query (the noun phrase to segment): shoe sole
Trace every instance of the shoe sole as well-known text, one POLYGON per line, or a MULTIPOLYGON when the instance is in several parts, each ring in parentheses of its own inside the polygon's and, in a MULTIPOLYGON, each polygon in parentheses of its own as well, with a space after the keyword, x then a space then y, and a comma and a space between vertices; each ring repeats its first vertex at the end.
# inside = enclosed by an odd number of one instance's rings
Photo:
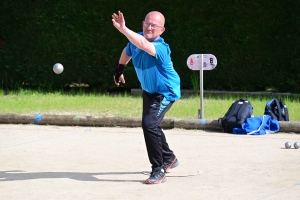
POLYGON ((166 182, 166 180, 167 180, 165 176, 163 178, 155 182, 151 182, 148 178, 145 182, 147 184, 158 184, 166 182))
POLYGON ((178 166, 179 164, 179 162, 177 158, 175 158, 166 170, 166 171, 168 174, 170 170, 178 166))

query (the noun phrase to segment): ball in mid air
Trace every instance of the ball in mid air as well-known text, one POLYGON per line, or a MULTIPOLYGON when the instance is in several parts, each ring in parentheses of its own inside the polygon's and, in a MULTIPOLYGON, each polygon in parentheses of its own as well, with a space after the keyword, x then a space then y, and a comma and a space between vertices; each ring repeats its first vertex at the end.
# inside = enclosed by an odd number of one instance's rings
POLYGON ((57 74, 61 74, 63 72, 64 68, 62 64, 58 63, 56 63, 53 67, 53 71, 57 74))

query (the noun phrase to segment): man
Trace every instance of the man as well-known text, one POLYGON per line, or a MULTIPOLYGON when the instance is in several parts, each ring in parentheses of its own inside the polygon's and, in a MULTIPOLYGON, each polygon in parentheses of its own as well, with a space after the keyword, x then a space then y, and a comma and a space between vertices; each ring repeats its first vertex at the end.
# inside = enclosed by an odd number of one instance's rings
POLYGON ((160 36, 165 30, 164 25, 165 19, 162 13, 155 11, 148 13, 142 23, 143 32, 136 33, 126 27, 123 14, 119 10, 118 14, 112 14, 112 20, 114 27, 120 31, 130 41, 123 50, 120 57, 119 62, 115 70, 114 77, 115 84, 119 87, 120 83, 125 83, 123 72, 126 65, 131 59, 134 66, 143 91, 143 109, 142 126, 149 160, 152 165, 152 171, 149 178, 146 181, 147 184, 158 184, 166 181, 165 175, 170 169, 180 165, 172 150, 171 151, 166 140, 165 135, 159 125, 162 121, 166 112, 170 109, 175 100, 180 99, 180 79, 176 71, 174 70, 170 55, 171 52, 168 46, 160 36))

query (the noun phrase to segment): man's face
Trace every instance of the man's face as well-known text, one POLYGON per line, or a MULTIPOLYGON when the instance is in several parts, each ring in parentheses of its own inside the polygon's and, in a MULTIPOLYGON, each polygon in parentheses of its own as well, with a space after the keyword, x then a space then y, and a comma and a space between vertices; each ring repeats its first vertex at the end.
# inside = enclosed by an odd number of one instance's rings
POLYGON ((161 16, 158 15, 154 13, 146 16, 145 21, 144 19, 142 26, 143 24, 143 30, 144 36, 148 41, 152 42, 154 41, 164 32, 165 28, 163 27, 164 25, 164 19, 161 19, 161 16))

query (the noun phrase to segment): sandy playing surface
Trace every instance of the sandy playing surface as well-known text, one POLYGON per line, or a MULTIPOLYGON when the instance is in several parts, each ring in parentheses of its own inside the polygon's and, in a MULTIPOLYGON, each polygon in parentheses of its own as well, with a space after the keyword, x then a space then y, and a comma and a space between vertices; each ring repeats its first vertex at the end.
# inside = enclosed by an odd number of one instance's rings
POLYGON ((142 128, 131 128, 73 127, 30 125, 14 125, 0 124, 0 199, 6 200, 21 199, 61 199, 65 200, 72 199, 173 199, 294 199, 300 199, 300 149, 284 149, 285 141, 295 142, 300 140, 300 134, 274 134, 259 136, 238 135, 192 130, 177 129, 165 130, 168 143, 180 162, 179 166, 167 174, 167 180, 164 184, 152 185, 147 185, 143 182, 149 177, 141 172, 150 170, 150 164, 147 157, 142 128))

